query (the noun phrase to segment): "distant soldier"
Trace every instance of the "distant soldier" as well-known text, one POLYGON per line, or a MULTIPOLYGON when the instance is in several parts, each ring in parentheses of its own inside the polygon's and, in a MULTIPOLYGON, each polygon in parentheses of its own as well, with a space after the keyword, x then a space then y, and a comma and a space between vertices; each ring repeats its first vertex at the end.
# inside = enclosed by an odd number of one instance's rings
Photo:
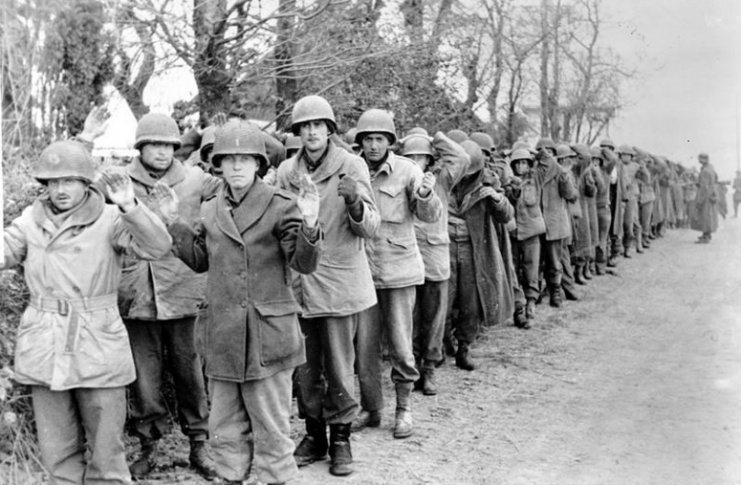
POLYGON ((734 218, 738 218, 738 207, 741 202, 741 171, 736 171, 736 176, 733 181, 732 187, 734 191, 733 196, 734 218))
POLYGON ((713 167, 709 162, 709 156, 705 153, 699 153, 698 160, 701 166, 697 184, 697 195, 694 210, 694 216, 691 221, 691 228, 702 233, 696 243, 709 243, 713 233, 718 229, 718 213, 715 207, 718 201, 717 186, 717 175, 713 167))

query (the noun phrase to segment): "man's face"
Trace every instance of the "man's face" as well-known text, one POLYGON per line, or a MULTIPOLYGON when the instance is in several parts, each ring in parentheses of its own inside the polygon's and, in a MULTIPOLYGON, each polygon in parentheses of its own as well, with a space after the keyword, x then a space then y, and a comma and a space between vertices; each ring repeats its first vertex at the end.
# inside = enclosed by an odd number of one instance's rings
POLYGON ((251 155, 241 154, 231 154, 224 156, 221 160, 221 168, 223 172, 223 177, 232 189, 236 191, 241 191, 251 186, 254 181, 255 177, 260 165, 259 159, 251 155))
POLYGON ((422 170, 424 172, 430 164, 431 158, 429 155, 423 154, 411 154, 407 156, 407 157, 414 161, 422 170))
POLYGON ((363 152, 367 160, 372 163, 378 163, 384 158, 388 150, 390 144, 389 140, 385 135, 378 133, 371 133, 364 136, 362 140, 362 144, 363 152))
POLYGON ((313 120, 302 123, 299 128, 299 135, 306 150, 310 152, 322 152, 327 148, 329 133, 329 129, 325 121, 321 120, 313 120))
POLYGON ((623 163, 628 163, 632 161, 633 157, 631 154, 625 153, 621 153, 620 156, 621 161, 625 162, 623 163))
POLYGON ((141 155, 141 161, 146 167, 159 172, 167 171, 172 163, 174 151, 174 146, 169 143, 158 143, 147 143, 142 146, 140 151, 141 155))
POLYGON ((65 177, 61 178, 51 179, 47 181, 47 186, 50 200, 56 209, 63 212, 76 207, 84 198, 88 188, 88 183, 82 180, 75 178, 65 177))
POLYGON ((520 160, 515 160, 512 164, 513 173, 517 176, 521 176, 525 175, 530 172, 530 168, 527 159, 518 159, 520 160))

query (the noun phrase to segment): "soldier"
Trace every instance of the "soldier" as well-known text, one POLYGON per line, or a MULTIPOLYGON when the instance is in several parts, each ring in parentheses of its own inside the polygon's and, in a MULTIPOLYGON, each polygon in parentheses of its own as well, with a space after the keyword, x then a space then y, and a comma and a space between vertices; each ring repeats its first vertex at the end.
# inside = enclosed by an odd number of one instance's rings
POLYGON ((447 210, 450 190, 461 180, 470 161, 465 151, 439 131, 432 139, 422 134, 413 134, 403 140, 402 155, 415 161, 424 173, 431 172, 436 178, 435 191, 440 199, 443 208, 440 218, 434 222, 425 222, 415 218, 414 224, 417 243, 424 262, 425 274, 424 284, 417 286, 414 314, 413 351, 417 368, 421 375, 420 379, 415 382, 415 389, 422 391, 425 396, 438 394, 434 376, 436 363, 442 359, 442 345, 448 301, 448 281, 450 274, 448 223, 447 210))
POLYGON ((650 248, 650 243, 651 221, 655 197, 653 182, 651 175, 651 168, 653 161, 652 157, 648 153, 637 148, 634 148, 638 155, 637 160, 640 168, 636 175, 640 191, 639 200, 639 225, 635 228, 641 232, 641 239, 636 248, 646 249, 650 248))
POLYGON ((540 237, 546 232, 545 223, 540 206, 541 194, 541 188, 533 173, 534 159, 528 150, 520 149, 514 151, 510 157, 510 163, 514 175, 521 181, 511 185, 510 189, 506 192, 515 210, 516 230, 510 234, 512 241, 514 264, 520 284, 524 291, 527 303, 525 308, 526 322, 518 324, 522 328, 527 329, 531 327, 535 312, 535 303, 539 295, 540 237))
POLYGON ((92 159, 84 145, 75 141, 52 142, 42 153, 33 174, 46 188, 45 192, 5 230, 3 269, 23 264, 25 279, 30 291, 30 299, 21 321, 15 348, 15 381, 30 386, 42 461, 53 483, 77 484, 88 483, 129 484, 130 479, 122 436, 126 414, 126 386, 135 380, 135 369, 128 337, 117 308, 117 295, 124 253, 133 253, 143 260, 155 260, 168 253, 171 241, 162 222, 135 196, 130 178, 119 173, 106 174, 101 178, 113 205, 107 205, 101 192, 91 184, 95 176, 92 159))
POLYGON ((465 176, 453 189, 449 203, 449 222, 451 273, 449 284, 449 299, 446 334, 452 333, 457 341, 456 366, 464 370, 471 371, 477 367, 469 352, 470 347, 477 337, 480 326, 500 323, 511 316, 514 308, 513 293, 507 278, 507 269, 500 250, 497 228, 514 218, 514 209, 508 200, 499 190, 498 178, 495 174, 491 184, 484 184, 485 172, 484 156, 478 144, 470 140, 461 143, 471 160, 465 176))
POLYGON ((597 189, 591 168, 591 154, 585 145, 575 144, 572 148, 576 154, 575 162, 571 167, 579 192, 578 200, 580 217, 573 219, 574 225, 574 230, 572 243, 574 280, 578 284, 586 285, 587 281, 585 268, 594 257, 594 249, 592 235, 592 214, 590 210, 590 200, 594 200, 597 189))
MULTIPOLYGON (((261 132, 246 121, 234 119, 219 127, 215 133, 213 164, 222 168, 226 184, 217 194, 204 202, 196 225, 178 218, 177 209, 168 217, 178 256, 196 273, 208 272, 204 326, 206 335, 205 359, 212 407, 209 425, 214 437, 212 443, 218 475, 230 484, 242 484, 253 465, 262 483, 282 484, 296 476, 297 468, 293 457, 294 445, 290 437, 292 375, 295 367, 305 362, 305 352, 297 317, 300 308, 293 296, 290 280, 285 277, 289 267, 303 275, 314 271, 321 256, 323 235, 318 221, 319 193, 307 174, 301 176, 299 197, 263 183, 257 174, 266 172, 269 162, 261 132)), ((159 186, 174 198, 173 188, 159 186)))
POLYGON ((630 249, 636 239, 634 229, 634 218, 637 213, 638 207, 639 189, 635 175, 639 168, 638 164, 634 161, 635 153, 633 147, 626 145, 621 145, 616 152, 620 161, 618 165, 618 176, 621 181, 622 179, 624 210, 622 222, 623 226, 622 230, 623 234, 622 244, 623 256, 626 258, 631 258, 630 249))
POLYGON ((597 208, 598 230, 598 239, 595 248, 595 271, 597 275, 604 275, 607 271, 609 226, 611 221, 610 208, 610 184, 609 180, 611 167, 607 162, 603 153, 603 149, 594 146, 590 151, 595 168, 594 173, 594 177, 597 184, 596 202, 597 208))
POLYGON ((694 216, 691 221, 691 228, 702 233, 696 242, 699 243, 709 243, 712 237, 712 233, 716 231, 718 226, 718 213, 715 207, 718 200, 717 187, 717 176, 713 166, 709 162, 709 156, 705 153, 698 154, 698 160, 701 166, 700 172, 697 181, 697 194, 694 206, 694 216))
POLYGON ((738 207, 741 202, 741 171, 737 170, 736 175, 732 183, 732 187, 734 191, 733 196, 734 218, 738 218, 738 207))
MULTIPOLYGON (((172 253, 152 262, 133 257, 125 261, 118 303, 130 338, 138 377, 131 387, 131 407, 129 417, 129 431, 141 441, 141 455, 131 466, 132 475, 139 477, 148 475, 156 465, 158 440, 170 430, 170 413, 163 399, 163 372, 166 368, 173 377, 178 404, 179 421, 183 432, 190 440, 189 462, 204 478, 214 478, 215 472, 205 446, 208 436, 208 408, 201 359, 196 350, 194 337, 197 306, 204 298, 205 275, 197 275, 172 253)), ((180 146, 178 127, 173 119, 163 114, 150 113, 141 118, 137 126, 135 146, 141 154, 124 169, 133 182, 137 198, 149 206, 153 198, 154 185, 159 181, 174 189, 179 201, 179 215, 193 225, 198 219, 201 202, 216 191, 222 180, 205 173, 197 167, 186 166, 173 157, 173 150, 180 146)))
POLYGON ((424 266, 416 241, 413 216, 424 222, 433 222, 440 218, 441 202, 434 190, 435 176, 431 173, 424 174, 415 162, 393 154, 388 148, 396 142, 396 131, 391 113, 376 109, 369 109, 358 119, 356 140, 362 147, 362 155, 370 169, 372 189, 379 208, 381 224, 377 233, 368 242, 366 249, 379 303, 363 313, 358 328, 356 347, 362 409, 356 421, 356 428, 380 424, 380 412, 383 408, 382 381, 382 332, 386 333, 396 393, 396 414, 393 434, 395 438, 405 438, 414 434, 411 410, 411 393, 413 384, 419 377, 412 350, 413 312, 417 285, 424 283, 424 266))
POLYGON ((540 202, 547 232, 541 238, 541 244, 545 266, 545 277, 550 295, 550 306, 558 308, 562 305, 561 290, 563 270, 562 261, 562 248, 565 240, 571 236, 571 228, 567 206, 567 201, 576 199, 578 194, 571 177, 568 172, 557 163, 553 156, 555 149, 545 144, 538 150, 536 157, 537 164, 534 168, 534 174, 542 190, 540 202))
POLYGON ((320 197, 320 222, 325 231, 325 250, 316 271, 311 274, 294 275, 294 291, 302 307, 300 322, 307 353, 307 362, 298 368, 296 376, 298 405, 305 419, 306 434, 294 453, 298 465, 303 466, 325 458, 329 450, 331 474, 341 476, 353 473, 350 439, 351 425, 360 407, 354 393, 355 336, 360 313, 376 303, 376 296, 365 250, 366 240, 377 232, 380 221, 370 184, 368 168, 362 159, 338 147, 329 137, 337 131, 334 113, 327 100, 318 96, 306 96, 298 101, 293 109, 292 130, 301 140, 304 148, 278 168, 278 186, 299 193, 301 178, 308 175, 317 186, 320 197), (329 444, 327 440, 327 424, 330 432, 329 444))

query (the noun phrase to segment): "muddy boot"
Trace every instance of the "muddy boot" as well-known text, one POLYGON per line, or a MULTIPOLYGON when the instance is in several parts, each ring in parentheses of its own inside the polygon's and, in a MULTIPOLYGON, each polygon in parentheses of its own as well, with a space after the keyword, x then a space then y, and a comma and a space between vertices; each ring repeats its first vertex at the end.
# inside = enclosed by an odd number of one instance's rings
POLYGON ((582 285, 586 285, 587 283, 583 275, 583 264, 574 264, 574 282, 577 284, 582 285))
POLYGON ((606 274, 606 263, 596 263, 595 266, 595 274, 599 276, 602 276, 606 274))
POLYGON ((394 438, 401 439, 409 437, 413 434, 413 424, 411 410, 411 384, 404 383, 396 384, 396 396, 397 400, 395 420, 395 424, 393 434, 394 438))
POLYGON ((527 302, 525 309, 526 318, 530 321, 534 320, 535 314, 535 300, 533 299, 528 299, 527 302))
POLYGON ((130 472, 132 477, 139 478, 145 477, 155 469, 157 462, 157 440, 147 439, 141 439, 141 452, 139 457, 130 467, 130 472))
POLYGON ((198 440, 190 439, 190 446, 189 461, 192 468, 205 479, 210 481, 217 477, 217 473, 213 461, 208 453, 205 440, 198 440))
POLYGON ((294 458, 297 466, 301 467, 306 466, 317 461, 324 460, 327 454, 328 446, 326 431, 326 424, 324 420, 307 417, 305 421, 306 434, 294 452, 294 458))
POLYGON ((573 288, 565 286, 563 287, 564 295, 567 300, 574 301, 578 301, 579 299, 573 288))
POLYGON ((528 318, 527 318, 525 310, 525 306, 516 307, 514 315, 514 324, 516 327, 525 329, 529 328, 528 318))
POLYGON ((562 305, 562 301, 560 287, 561 286, 551 285, 549 286, 550 298, 550 306, 556 308, 560 308, 562 305))
POLYGON ((354 470, 352 467, 353 460, 350 441, 351 428, 351 424, 330 424, 330 442, 329 447, 330 465, 329 470, 332 475, 337 476, 346 476, 351 474, 354 470))
POLYGON ((351 427, 352 431, 357 431, 362 429, 366 427, 379 427, 381 422, 381 415, 380 411, 369 411, 362 409, 358 414, 356 418, 353 422, 351 427))
POLYGON ((437 387, 434 376, 435 372, 435 362, 430 360, 425 360, 424 366, 422 370, 423 378, 424 383, 422 389, 423 394, 429 396, 437 394, 437 387))
POLYGON ((464 370, 471 371, 475 370, 477 366, 472 359, 469 353, 469 344, 464 342, 459 341, 458 350, 456 354, 456 366, 464 370))
POLYGON ((583 271, 583 275, 586 280, 590 280, 594 278, 593 277, 591 269, 591 263, 589 262, 584 265, 583 271))

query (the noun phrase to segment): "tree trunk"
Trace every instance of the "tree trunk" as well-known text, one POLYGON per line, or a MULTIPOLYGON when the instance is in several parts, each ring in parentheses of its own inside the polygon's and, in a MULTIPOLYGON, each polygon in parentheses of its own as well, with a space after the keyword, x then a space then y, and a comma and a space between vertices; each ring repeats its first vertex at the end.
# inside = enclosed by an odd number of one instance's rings
POLYGON ((543 37, 541 52, 541 62, 540 66, 541 70, 540 84, 539 88, 540 92, 541 122, 541 136, 548 136, 551 131, 550 123, 551 115, 550 117, 549 82, 549 76, 548 72, 550 52, 550 32, 548 19, 549 7, 549 0, 541 0, 541 30, 543 37))
POLYGON ((277 43, 275 47, 274 54, 277 67, 276 72, 276 93, 277 99, 275 109, 277 117, 277 126, 287 128, 290 121, 290 116, 287 109, 296 102, 298 95, 298 83, 293 68, 293 62, 294 44, 292 40, 294 27, 295 17, 288 14, 295 12, 296 0, 279 0, 279 18, 277 26, 277 43))
POLYGON ((193 25, 195 37, 195 54, 192 67, 199 93, 199 109, 202 120, 209 119, 216 113, 222 112, 227 113, 231 105, 231 88, 235 75, 231 67, 226 65, 226 57, 219 42, 224 37, 224 30, 218 26, 223 25, 226 13, 226 0, 193 0, 193 25))

